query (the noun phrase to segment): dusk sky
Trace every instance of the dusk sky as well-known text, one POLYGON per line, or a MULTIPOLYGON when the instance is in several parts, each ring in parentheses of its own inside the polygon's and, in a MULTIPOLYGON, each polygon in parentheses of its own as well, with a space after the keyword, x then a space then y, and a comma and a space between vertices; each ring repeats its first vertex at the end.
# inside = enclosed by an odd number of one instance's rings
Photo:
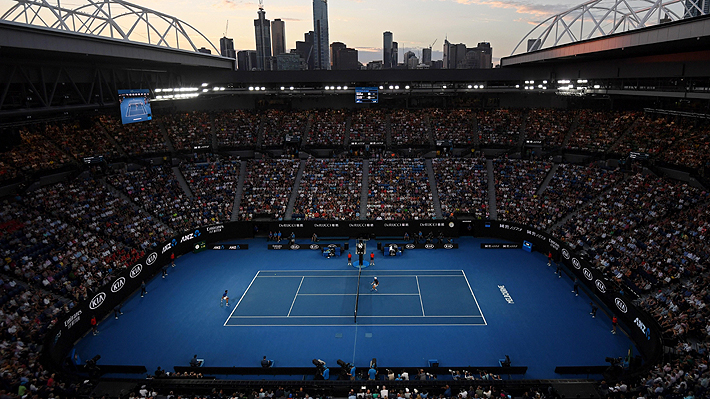
MULTIPOLYGON (((522 37, 540 21, 551 15, 565 10, 583 1, 541 0, 328 0, 330 42, 339 41, 358 49, 360 61, 364 63, 382 58, 382 32, 393 31, 394 40, 399 43, 400 55, 410 49, 419 55, 421 48, 430 46, 435 40, 433 59, 441 59, 443 42, 446 36, 451 43, 466 43, 470 48, 483 41, 489 41, 493 48, 494 65, 500 57, 508 56, 522 37)), ((229 24, 227 36, 233 38, 237 50, 255 48, 253 20, 257 16, 258 0, 133 0, 137 4, 175 16, 189 23, 203 33, 218 47, 228 20, 229 24)), ((303 40, 303 33, 313 29, 312 14, 312 0, 264 0, 264 8, 268 19, 280 18, 285 21, 287 48, 294 48, 296 40, 303 40)), ((84 3, 79 0, 61 1, 63 7, 75 8, 84 3)), ((0 0, 0 10, 5 11, 15 3, 11 0, 0 0)))

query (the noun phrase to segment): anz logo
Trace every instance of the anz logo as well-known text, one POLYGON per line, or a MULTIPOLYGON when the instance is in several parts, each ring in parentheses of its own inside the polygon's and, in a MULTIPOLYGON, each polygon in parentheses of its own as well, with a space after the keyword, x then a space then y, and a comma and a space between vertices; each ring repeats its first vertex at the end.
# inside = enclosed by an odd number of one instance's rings
POLYGON ((121 290, 124 286, 126 281, 125 277, 120 277, 112 284, 111 289, 111 293, 116 293, 121 290))
POLYGON ((634 321, 634 322, 637 326, 644 334, 648 340, 652 339, 651 338, 651 332, 650 328, 646 327, 644 323, 637 317, 634 321))
POLYGON ((195 232, 185 235, 181 238, 180 243, 182 243, 189 240, 200 237, 201 233, 199 230, 195 230, 195 232))
POLYGON ((618 309, 623 313, 627 313, 628 309, 626 304, 624 303, 622 299, 618 298, 616 298, 615 301, 615 303, 618 309))
POLYGON ((101 306, 105 300, 106 299, 106 295, 104 292, 100 292, 91 300, 89 305, 90 309, 94 310, 101 306))
POLYGON ((140 264, 136 264, 131 270, 129 275, 132 279, 138 277, 142 271, 142 265, 140 264))

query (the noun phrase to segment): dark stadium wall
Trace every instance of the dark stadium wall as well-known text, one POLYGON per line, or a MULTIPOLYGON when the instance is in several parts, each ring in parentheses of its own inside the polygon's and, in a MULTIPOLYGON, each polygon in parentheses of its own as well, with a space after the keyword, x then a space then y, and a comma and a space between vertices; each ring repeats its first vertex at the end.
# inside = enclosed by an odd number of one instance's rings
MULTIPOLYGON (((656 364, 662 353, 661 331, 657 323, 651 316, 636 308, 631 299, 613 282, 608 280, 582 256, 562 242, 544 232, 514 223, 472 219, 468 220, 374 221, 296 221, 270 222, 260 225, 261 234, 265 233, 264 228, 282 232, 286 238, 293 232, 300 238, 309 237, 315 232, 321 237, 358 237, 362 236, 399 239, 406 232, 412 234, 420 230, 426 235, 431 231, 436 236, 440 230, 447 236, 472 235, 478 237, 498 238, 518 243, 525 241, 531 242, 534 250, 544 253, 551 252, 556 260, 561 261, 589 292, 615 313, 648 364, 656 364)), ((253 222, 233 222, 203 227, 185 232, 155 248, 137 263, 116 277, 109 283, 92 292, 84 302, 75 306, 70 314, 62 319, 48 332, 42 356, 48 365, 60 370, 69 352, 75 343, 91 329, 90 320, 93 316, 102 319, 140 287, 141 283, 155 276, 163 265, 169 263, 171 254, 180 256, 193 250, 202 243, 213 244, 226 241, 254 237, 255 231, 253 222)), ((424 249, 434 249, 433 245, 424 249)))

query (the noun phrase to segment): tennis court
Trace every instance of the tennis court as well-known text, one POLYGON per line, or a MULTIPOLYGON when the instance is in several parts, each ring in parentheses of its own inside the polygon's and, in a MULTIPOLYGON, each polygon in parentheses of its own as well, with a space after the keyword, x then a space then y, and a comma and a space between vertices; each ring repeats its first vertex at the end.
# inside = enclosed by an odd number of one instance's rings
POLYGON ((238 300, 224 326, 335 326, 356 324, 354 315, 357 302, 357 325, 487 325, 464 270, 363 270, 359 280, 357 269, 347 270, 258 271, 242 297, 238 300), (377 292, 372 291, 370 284, 376 275, 380 283, 377 292))

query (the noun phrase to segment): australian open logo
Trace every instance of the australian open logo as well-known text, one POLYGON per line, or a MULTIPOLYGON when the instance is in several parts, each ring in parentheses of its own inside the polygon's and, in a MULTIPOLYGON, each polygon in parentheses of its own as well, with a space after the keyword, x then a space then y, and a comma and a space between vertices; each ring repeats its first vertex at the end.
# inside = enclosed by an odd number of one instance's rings
POLYGON ((590 281, 593 280, 593 276, 591 271, 587 268, 584 268, 583 271, 583 273, 586 279, 590 281))
POLYGON ((415 249, 415 245, 410 243, 411 244, 407 244, 406 243, 405 248, 409 250, 414 249, 415 249))
POLYGON ((434 249, 435 245, 434 247, 434 244, 428 243, 429 244, 425 244, 425 249, 434 249))
POLYGON ((310 247, 310 249, 314 250, 318 250, 320 248, 318 244, 311 244, 310 247))
POLYGON ((296 244, 292 245, 290 247, 291 250, 296 250, 300 249, 300 245, 296 244))
POLYGON ((194 236, 195 238, 200 236, 201 234, 200 230, 198 228, 196 231, 195 229, 194 236))
POLYGON ((573 263, 574 268, 579 269, 577 270, 581 269, 581 265, 578 259, 577 258, 573 258, 572 261, 572 265, 573 263))
POLYGON ((600 280, 598 278, 595 282, 595 284, 598 290, 602 293, 606 293, 606 287, 604 283, 600 280))
POLYGON ((452 249, 454 248, 453 244, 449 243, 445 243, 447 244, 444 244, 443 248, 446 249, 452 249))
POLYGON ((132 279, 137 277, 142 271, 142 265, 140 264, 136 264, 131 270, 129 274, 129 275, 132 279))
POLYGON ((569 260, 570 259, 570 255, 569 251, 565 248, 562 249, 562 254, 564 258, 569 260))
POLYGON ((112 293, 116 293, 121 290, 124 286, 126 281, 125 277, 119 277, 111 286, 111 291, 112 293))
POLYGON ((156 252, 152 252, 147 258, 146 261, 147 265, 151 265, 156 261, 158 256, 156 252))
POLYGON ((615 303, 618 309, 623 313, 627 313, 628 309, 627 306, 622 299, 618 298, 616 298, 615 301, 615 303))
POLYGON ((106 296, 105 292, 100 292, 91 300, 89 305, 90 309, 94 310, 101 306, 105 300, 106 296))

